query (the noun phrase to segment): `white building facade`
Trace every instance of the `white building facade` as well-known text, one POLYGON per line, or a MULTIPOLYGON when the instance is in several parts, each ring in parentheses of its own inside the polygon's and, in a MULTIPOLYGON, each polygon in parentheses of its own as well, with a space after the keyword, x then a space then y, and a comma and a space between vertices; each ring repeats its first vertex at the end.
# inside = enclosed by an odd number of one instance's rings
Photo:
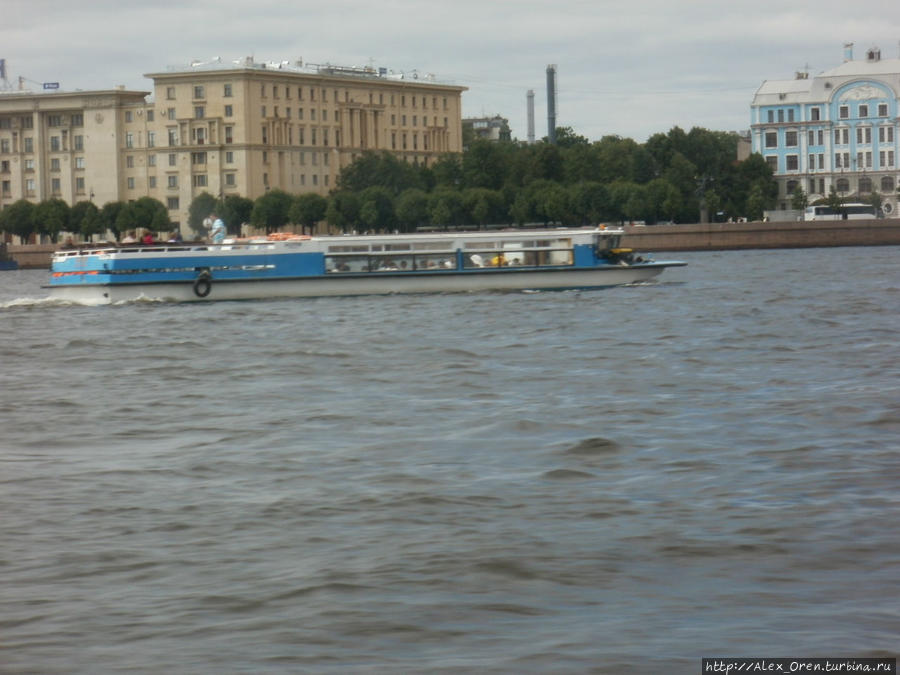
POLYGON ((794 80, 765 81, 756 92, 751 107, 752 151, 763 156, 772 168, 779 187, 777 209, 791 208, 791 196, 799 186, 807 195, 810 203, 828 196, 832 187, 847 202, 868 201, 875 191, 882 196, 885 215, 898 218, 898 186, 900 182, 900 121, 897 116, 900 97, 900 59, 882 59, 878 47, 868 49, 863 60, 853 60, 852 44, 846 44, 842 65, 812 77, 807 73, 798 73, 794 80))

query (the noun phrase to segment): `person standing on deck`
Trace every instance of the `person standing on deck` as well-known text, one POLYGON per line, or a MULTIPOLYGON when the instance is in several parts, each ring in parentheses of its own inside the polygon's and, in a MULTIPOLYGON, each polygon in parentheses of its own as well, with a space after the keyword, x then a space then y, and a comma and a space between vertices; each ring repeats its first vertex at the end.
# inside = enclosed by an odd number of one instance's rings
POLYGON ((224 222, 214 213, 209 216, 213 221, 210 233, 212 238, 212 243, 217 244, 221 244, 224 240, 226 233, 226 228, 224 222))

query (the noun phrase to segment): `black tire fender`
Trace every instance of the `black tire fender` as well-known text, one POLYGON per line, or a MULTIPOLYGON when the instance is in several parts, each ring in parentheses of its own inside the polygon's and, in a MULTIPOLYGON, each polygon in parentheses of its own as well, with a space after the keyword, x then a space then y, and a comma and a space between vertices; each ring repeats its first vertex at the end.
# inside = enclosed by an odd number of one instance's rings
POLYGON ((193 291, 196 296, 200 298, 205 298, 210 294, 212 285, 212 279, 210 273, 206 271, 200 273, 193 283, 193 291))

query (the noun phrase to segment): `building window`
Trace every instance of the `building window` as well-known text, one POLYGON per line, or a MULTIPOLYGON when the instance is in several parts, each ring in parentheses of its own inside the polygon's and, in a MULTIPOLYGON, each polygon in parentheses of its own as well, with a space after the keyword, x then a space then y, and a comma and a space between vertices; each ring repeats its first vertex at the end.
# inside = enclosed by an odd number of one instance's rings
POLYGON ((194 142, 199 145, 205 144, 205 129, 201 127, 193 129, 192 132, 194 138, 194 142))
POLYGON ((129 168, 134 168, 134 156, 129 154, 126 158, 126 167, 129 168))
POLYGON ((775 120, 774 115, 774 111, 772 110, 768 110, 767 113, 767 122, 770 123, 774 123, 775 120))
POLYGON ((786 171, 794 171, 798 170, 798 155, 786 155, 786 171))
POLYGON ((777 173, 778 164, 777 160, 777 156, 766 156, 765 160, 774 173, 777 173))
POLYGON ((205 99, 205 91, 203 86, 198 85, 193 87, 193 99, 205 99))
POLYGON ((85 194, 85 178, 80 176, 75 178, 75 188, 77 194, 85 194))
POLYGON ((871 135, 872 130, 871 127, 857 127, 857 144, 871 144, 871 135))
POLYGON ((207 187, 207 174, 197 174, 192 176, 192 181, 193 187, 207 187))
POLYGON ((167 197, 167 208, 174 211, 179 209, 179 197, 167 197))
POLYGON ((59 158, 51 158, 51 165, 50 167, 51 171, 55 171, 56 172, 60 171, 60 162, 59 158))
POLYGON ((885 103, 879 103, 878 106, 878 117, 888 117, 888 105, 885 103))
POLYGON ((135 187, 135 181, 134 177, 128 177, 127 180, 127 188, 133 190, 135 187))
POLYGON ((205 165, 207 162, 207 152, 191 152, 191 158, 192 164, 196 165, 201 164, 205 165))
POLYGON ((841 105, 839 108, 839 119, 849 119, 849 106, 845 105, 841 105))
POLYGON ((194 106, 194 119, 203 119, 205 115, 205 111, 204 106, 194 106))
POLYGON ((798 131, 785 131, 785 143, 786 147, 797 147, 798 143, 798 131))
POLYGON ((176 166, 177 162, 176 159, 176 154, 174 153, 169 153, 168 156, 168 165, 171 166, 176 166))
POLYGON ((224 116, 227 117, 232 117, 233 115, 233 106, 231 105, 226 105, 224 108, 224 116))
POLYGON ((33 196, 35 189, 35 180, 31 178, 25 180, 25 191, 27 196, 33 196))
POLYGON ((813 121, 818 121, 821 119, 820 114, 821 116, 820 108, 816 107, 810 108, 810 115, 811 115, 810 119, 813 121))
POLYGON ((765 148, 774 148, 778 146, 777 139, 777 132, 771 131, 765 133, 765 148))
POLYGON ((225 144, 229 144, 233 143, 233 132, 234 126, 226 126, 224 130, 225 132, 225 144))
POLYGON ((178 188, 178 176, 173 174, 167 176, 167 184, 169 188, 178 188))
POLYGON ((151 190, 156 188, 156 176, 149 176, 148 179, 148 186, 151 190))
POLYGON ((51 192, 55 195, 60 194, 61 190, 61 182, 59 178, 52 178, 51 181, 51 192))
POLYGON ((886 176, 881 178, 881 189, 882 193, 888 193, 893 192, 894 188, 894 181, 892 177, 886 176))
POLYGON ((226 151, 225 156, 225 163, 230 164, 234 162, 234 155, 233 151, 226 151))
POLYGON ((151 148, 155 147, 155 131, 147 131, 147 148, 151 148))
POLYGON ((48 118, 48 127, 56 127, 61 126, 61 119, 62 119, 61 115, 50 115, 48 118))
POLYGON ((890 127, 879 127, 879 142, 884 143, 892 143, 894 140, 894 129, 891 125, 890 127))
POLYGON ((73 149, 77 151, 83 150, 83 135, 74 135, 73 138, 73 149))
POLYGON ((147 156, 148 164, 149 167, 155 167, 156 165, 156 155, 151 153, 147 156))
POLYGON ((864 118, 868 117, 868 105, 866 104, 860 104, 858 110, 858 115, 860 118, 864 118))
POLYGON ((34 153, 34 141, 33 137, 28 136, 23 138, 24 152, 29 153, 34 153))
POLYGON ((170 86, 166 87, 166 99, 169 100, 174 100, 175 98, 175 87, 173 86, 170 86))
POLYGON ((132 111, 125 111, 125 122, 130 124, 133 120, 133 116, 132 111))
POLYGON ((234 173, 225 174, 225 185, 229 187, 234 187, 236 184, 236 177, 234 173))
POLYGON ((224 88, 223 93, 224 97, 232 97, 233 95, 232 84, 228 83, 226 83, 225 85, 224 83, 224 88))
POLYGON ((33 172, 34 170, 34 159, 24 159, 24 167, 25 171, 29 172, 33 172))
POLYGON ((146 112, 147 120, 149 122, 153 122, 155 118, 154 110, 149 108, 146 112))
POLYGON ((872 192, 872 183, 870 178, 864 176, 860 178, 859 183, 859 190, 860 194, 868 194, 872 192))

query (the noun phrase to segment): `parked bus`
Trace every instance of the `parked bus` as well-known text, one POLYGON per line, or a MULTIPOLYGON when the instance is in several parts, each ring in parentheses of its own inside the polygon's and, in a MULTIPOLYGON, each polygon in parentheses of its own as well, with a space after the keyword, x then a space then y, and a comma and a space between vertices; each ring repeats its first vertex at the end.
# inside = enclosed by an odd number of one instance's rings
POLYGON ((876 207, 867 204, 857 203, 848 203, 837 209, 824 205, 820 205, 810 206, 805 209, 804 216, 804 221, 825 220, 836 220, 873 219, 879 217, 876 207))

